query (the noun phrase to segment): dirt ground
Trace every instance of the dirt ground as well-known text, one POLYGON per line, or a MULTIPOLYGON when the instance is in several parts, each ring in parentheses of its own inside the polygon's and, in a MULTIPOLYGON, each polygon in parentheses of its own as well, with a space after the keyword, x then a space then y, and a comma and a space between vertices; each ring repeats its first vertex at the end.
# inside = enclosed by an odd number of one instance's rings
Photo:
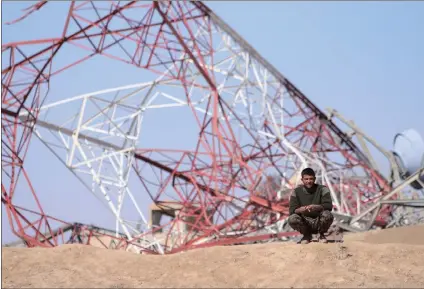
POLYGON ((340 287, 351 288, 361 287, 398 288, 424 288, 424 225, 370 232, 345 236, 343 243, 297 245, 293 243, 279 243, 239 246, 229 246, 195 250, 168 256, 148 256, 78 245, 66 245, 52 249, 2 248, 2 287, 10 288, 15 287, 69 287, 89 288, 100 287, 104 288, 145 287, 195 287, 199 288, 212 287, 228 288, 235 287, 272 287, 276 288, 289 287, 318 288, 340 287))

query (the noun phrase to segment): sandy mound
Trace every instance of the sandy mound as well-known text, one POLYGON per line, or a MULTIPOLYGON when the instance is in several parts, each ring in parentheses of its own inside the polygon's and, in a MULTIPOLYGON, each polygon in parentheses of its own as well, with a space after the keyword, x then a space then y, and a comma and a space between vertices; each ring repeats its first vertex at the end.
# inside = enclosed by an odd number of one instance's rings
POLYGON ((105 288, 140 287, 216 287, 224 288, 235 287, 351 287, 388 287, 397 288, 406 287, 424 288, 424 226, 409 227, 347 236, 344 243, 299 245, 292 243, 280 243, 240 246, 230 246, 196 250, 169 256, 147 256, 78 245, 67 245, 52 249, 3 248, 2 287, 77 287, 84 288, 101 287, 105 288))
POLYGON ((370 231, 365 233, 357 234, 351 234, 343 239, 345 240, 350 241, 363 241, 368 243, 379 244, 385 244, 390 243, 418 245, 424 245, 424 224, 422 225, 405 227, 395 228, 396 229, 378 230, 370 231))

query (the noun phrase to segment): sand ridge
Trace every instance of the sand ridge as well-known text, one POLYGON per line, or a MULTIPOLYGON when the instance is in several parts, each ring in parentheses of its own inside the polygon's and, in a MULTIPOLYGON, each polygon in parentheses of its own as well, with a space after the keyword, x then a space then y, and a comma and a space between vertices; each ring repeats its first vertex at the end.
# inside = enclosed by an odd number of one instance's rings
POLYGON ((19 287, 115 288, 144 287, 213 287, 217 288, 242 287, 271 287, 286 288, 295 287, 322 288, 326 287, 363 288, 377 287, 398 288, 424 288, 424 238, 418 239, 424 232, 424 225, 348 235, 343 243, 322 244, 317 242, 302 246, 294 243, 278 243, 216 247, 189 251, 173 255, 161 256, 138 255, 121 251, 115 251, 80 245, 65 245, 51 249, 3 248, 2 286, 6 288, 19 287))

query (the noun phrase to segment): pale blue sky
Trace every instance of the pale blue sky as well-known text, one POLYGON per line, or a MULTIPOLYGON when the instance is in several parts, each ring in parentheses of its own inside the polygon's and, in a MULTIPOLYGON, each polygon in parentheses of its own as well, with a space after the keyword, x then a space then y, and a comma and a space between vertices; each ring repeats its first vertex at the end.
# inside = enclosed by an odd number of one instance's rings
MULTIPOLYGON (((260 53, 300 89, 320 108, 332 107, 341 112, 378 141, 385 148, 390 149, 395 134, 409 128, 414 128, 424 135, 424 2, 415 1, 383 2, 264 2, 225 2, 206 2, 217 14, 243 37, 260 53)), ((3 44, 12 41, 52 36, 56 36, 63 24, 56 26, 50 24, 51 19, 64 22, 60 13, 43 14, 49 17, 35 16, 14 27, 4 27, 4 22, 14 19, 21 13, 19 10, 28 6, 29 2, 3 2, 2 25, 3 31, 2 40, 3 44), (43 27, 42 31, 35 31, 36 27, 43 27)), ((69 195, 73 192, 83 189, 77 185, 71 188, 57 178, 48 182, 37 169, 40 161, 49 152, 38 152, 27 159, 28 170, 32 171, 34 185, 37 190, 69 195)), ((71 81, 81 83, 71 91, 64 92, 68 97, 76 94, 139 81, 135 76, 116 77, 116 73, 110 73, 106 81, 96 84, 84 82, 75 74, 71 81)), ((3 243, 11 240, 6 216, 2 212, 3 243)), ((68 200, 74 204, 80 201, 85 194, 68 200)), ((67 219, 72 215, 69 211, 62 216, 67 219)), ((52 94, 50 99, 61 98, 52 94)), ((56 200, 64 200, 58 196, 56 200)), ((99 220, 94 216, 91 220, 99 220)), ((67 179, 72 178, 68 173, 67 179)))

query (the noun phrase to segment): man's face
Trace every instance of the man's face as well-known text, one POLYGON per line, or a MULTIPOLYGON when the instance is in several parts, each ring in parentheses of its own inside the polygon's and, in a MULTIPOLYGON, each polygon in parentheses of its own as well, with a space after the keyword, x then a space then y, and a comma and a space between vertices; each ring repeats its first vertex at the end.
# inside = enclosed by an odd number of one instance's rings
POLYGON ((313 187, 313 186, 315 182, 315 177, 313 176, 308 175, 304 175, 302 178, 302 181, 304 185, 306 188, 310 188, 313 187))

